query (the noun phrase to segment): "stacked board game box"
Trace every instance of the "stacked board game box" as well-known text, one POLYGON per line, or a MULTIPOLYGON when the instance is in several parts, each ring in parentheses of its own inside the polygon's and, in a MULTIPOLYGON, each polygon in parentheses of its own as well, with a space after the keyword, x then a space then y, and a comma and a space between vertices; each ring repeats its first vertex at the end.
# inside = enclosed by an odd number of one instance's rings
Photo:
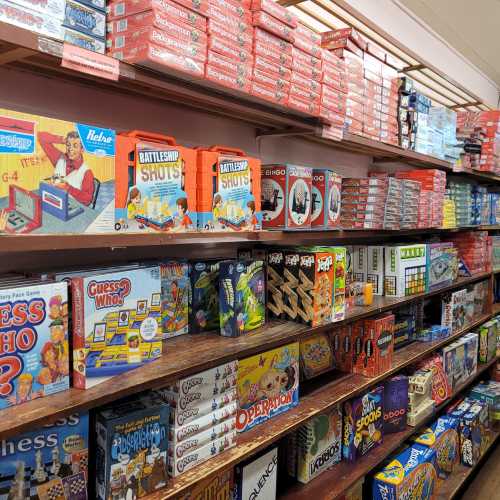
POLYGON ((168 464, 168 473, 174 478, 236 444, 236 414, 238 406, 237 381, 238 361, 233 361, 179 380, 173 384, 154 392, 158 397, 168 402, 171 407, 170 416, 168 464))
POLYGON ((2 451, 0 455, 0 494, 2 498, 30 500, 47 500, 56 498, 62 500, 86 500, 88 496, 88 465, 89 423, 88 412, 71 415, 54 423, 2 441, 2 451))
POLYGON ((313 169, 312 185, 311 218, 311 227, 319 229, 331 229, 339 226, 340 222, 341 192, 341 177, 333 171, 328 169, 317 169, 313 169))
POLYGON ((421 191, 421 186, 420 182, 407 179, 401 179, 402 193, 401 229, 416 229, 418 225, 418 217, 419 203, 421 191))
POLYGON ((459 181, 451 178, 448 183, 448 191, 450 198, 454 201, 455 207, 455 218, 457 226, 469 226, 474 223, 473 212, 473 185, 468 182, 459 181))
POLYGON ((486 231, 476 231, 472 232, 463 232, 458 236, 451 236, 451 239, 458 251, 458 255, 461 262, 461 273, 467 276, 489 271, 491 268, 491 245, 488 243, 490 239, 486 231))

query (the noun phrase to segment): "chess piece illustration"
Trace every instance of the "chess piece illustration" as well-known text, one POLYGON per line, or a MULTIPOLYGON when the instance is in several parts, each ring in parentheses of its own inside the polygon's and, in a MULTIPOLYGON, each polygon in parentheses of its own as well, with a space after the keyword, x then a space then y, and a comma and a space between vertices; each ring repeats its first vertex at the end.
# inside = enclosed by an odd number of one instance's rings
POLYGON ((47 478, 47 475, 44 469, 44 465, 42 459, 42 454, 41 450, 37 450, 35 454, 36 468, 35 466, 34 476, 39 483, 45 482, 47 478))

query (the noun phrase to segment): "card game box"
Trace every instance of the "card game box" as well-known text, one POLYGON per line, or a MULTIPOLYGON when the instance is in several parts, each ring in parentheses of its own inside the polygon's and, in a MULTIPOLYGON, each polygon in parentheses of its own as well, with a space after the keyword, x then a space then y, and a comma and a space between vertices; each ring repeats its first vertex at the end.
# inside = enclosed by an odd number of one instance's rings
POLYGON ((285 164, 276 164, 274 165, 264 165, 262 172, 262 196, 263 228, 268 229, 307 229, 311 227, 312 190, 312 168, 285 164))
POLYGON ((236 426, 239 432, 244 432, 265 421, 298 405, 299 371, 299 343, 297 342, 240 360, 238 367, 238 391, 239 407, 236 426))
POLYGON ((325 169, 313 169, 312 183, 311 220, 311 227, 329 229, 337 227, 340 223, 341 191, 341 177, 331 170, 325 169))
POLYGON ((115 192, 115 134, 113 130, 8 110, 0 108, 0 177, 3 181, 0 186, 0 212, 7 220, 0 232, 10 234, 111 232, 113 224, 113 208, 115 192))
POLYGON ((433 499, 437 488, 437 475, 435 467, 436 459, 436 452, 432 449, 416 444, 406 447, 382 468, 382 470, 376 473, 373 480, 373 500, 385 500, 389 498, 395 500, 410 498, 417 498, 420 500, 429 500, 433 499))
POLYGON ((355 462, 361 457, 382 443, 383 439, 383 416, 384 388, 379 386, 361 396, 344 403, 343 430, 343 441, 342 450, 343 458, 349 462, 355 462))
POLYGON ((384 291, 384 246, 367 246, 367 281, 373 285, 373 295, 383 295, 384 291))
POLYGON ((0 456, 0 497, 7 498, 29 500, 83 500, 87 499, 89 423, 88 413, 72 414, 54 423, 3 441, 0 456))
POLYGON ((402 431, 406 428, 407 422, 408 400, 408 378, 402 374, 391 378, 384 382, 384 407, 383 414, 384 424, 383 429, 384 435, 402 431))
POLYGON ((96 434, 97 438, 96 455, 96 495, 98 500, 106 500, 118 494, 126 499, 129 493, 139 499, 167 485, 168 479, 167 468, 169 406, 153 398, 143 397, 124 400, 121 404, 114 403, 110 406, 100 410, 96 416, 96 434))
POLYGON ((260 260, 228 260, 219 262, 219 305, 220 335, 230 337, 237 337, 264 325, 266 316, 265 293, 265 279, 264 262, 260 260))
POLYGON ((106 381, 111 377, 141 366, 158 358, 162 351, 161 302, 161 283, 159 266, 154 265, 114 272, 98 272, 71 278, 73 335, 73 380, 75 388, 86 389, 106 381))
POLYGON ((327 469, 341 461, 342 429, 342 409, 340 405, 336 405, 329 411, 316 416, 311 419, 304 425, 299 428, 298 432, 297 447, 297 480, 303 483, 307 483, 327 469))
POLYGON ((330 336, 326 333, 319 333, 300 341, 300 361, 301 375, 303 375, 305 379, 310 379, 333 368, 333 355, 330 340, 330 336))
POLYGON ((335 329, 331 334, 331 338, 334 360, 334 367, 344 373, 352 373, 354 359, 353 348, 353 331, 354 325, 350 324, 349 325, 345 325, 335 329))
POLYGON ((425 292, 427 280, 426 276, 427 270, 427 248, 425 244, 415 244, 413 245, 391 246, 385 247, 384 255, 385 261, 385 267, 384 290, 386 296, 402 297, 425 292))
POLYGON ((189 310, 191 299, 191 286, 189 274, 189 266, 187 262, 175 261, 168 261, 160 264, 161 291, 161 326, 163 339, 167 339, 190 332, 189 331, 189 310))
POLYGON ((219 261, 199 261, 190 263, 190 276, 192 297, 190 311, 190 332, 195 333, 219 330, 219 261))
POLYGON ((2 374, 0 386, 0 410, 68 389, 69 383, 70 360, 68 341, 68 291, 66 282, 41 282, 34 280, 13 278, 13 280, 0 283, 0 335, 2 339, 0 350, 0 373, 2 374))

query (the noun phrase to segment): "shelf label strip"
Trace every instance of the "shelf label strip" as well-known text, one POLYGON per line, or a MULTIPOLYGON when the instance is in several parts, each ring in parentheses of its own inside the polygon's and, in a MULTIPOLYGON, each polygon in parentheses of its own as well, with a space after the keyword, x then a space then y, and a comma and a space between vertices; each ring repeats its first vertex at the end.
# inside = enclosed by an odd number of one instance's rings
POLYGON ((118 81, 119 77, 119 60, 97 53, 69 44, 63 44, 63 52, 61 66, 70 69, 111 80, 118 81))

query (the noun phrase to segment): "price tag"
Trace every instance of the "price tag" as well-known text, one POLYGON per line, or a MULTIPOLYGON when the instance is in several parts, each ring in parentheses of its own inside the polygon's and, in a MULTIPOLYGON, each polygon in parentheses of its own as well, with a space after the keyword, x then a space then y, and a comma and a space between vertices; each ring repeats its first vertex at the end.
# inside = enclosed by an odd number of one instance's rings
POLYGON ((107 79, 117 81, 119 78, 119 60, 114 58, 78 47, 70 44, 64 43, 63 48, 63 52, 61 65, 66 68, 107 79))

